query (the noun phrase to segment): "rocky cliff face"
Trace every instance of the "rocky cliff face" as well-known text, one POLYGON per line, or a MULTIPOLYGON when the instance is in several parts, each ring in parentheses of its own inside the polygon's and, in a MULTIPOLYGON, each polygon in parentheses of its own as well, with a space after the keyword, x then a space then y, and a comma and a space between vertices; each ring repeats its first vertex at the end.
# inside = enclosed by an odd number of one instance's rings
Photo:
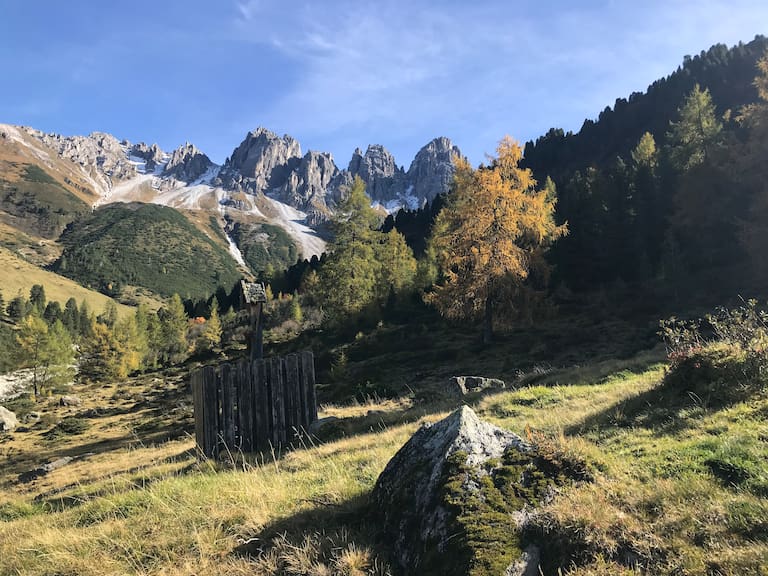
POLYGON ((142 142, 134 145, 130 147, 129 152, 130 156, 141 159, 145 162, 145 171, 150 172, 154 171, 157 167, 162 165, 165 154, 159 147, 157 144, 148 145, 142 142))
POLYGON ((390 152, 380 145, 369 145, 364 154, 359 148, 355 150, 346 170, 339 169, 330 154, 311 151, 302 157, 299 143, 289 136, 280 136, 262 127, 248 134, 223 167, 214 184, 234 191, 255 194, 263 193, 302 210, 320 214, 331 213, 355 177, 359 177, 366 183, 366 190, 371 200, 393 211, 403 206, 414 209, 433 199, 437 195, 448 191, 453 175, 453 158, 461 153, 448 138, 437 138, 420 150, 407 173, 398 165, 390 152))
POLYGON ((96 179, 99 187, 108 190, 116 183, 136 176, 137 172, 134 166, 128 159, 124 145, 113 136, 105 133, 95 132, 87 136, 73 136, 69 137, 56 134, 47 134, 31 128, 23 128, 25 132, 36 139, 44 146, 52 150, 60 157, 71 161, 77 164, 88 172, 90 176, 96 179))
POLYGON ((443 137, 434 139, 419 151, 413 161, 407 173, 408 183, 413 186, 409 194, 419 200, 431 201, 438 194, 448 192, 455 171, 452 159, 462 156, 459 148, 453 145, 450 139, 443 137))
POLYGON ((208 157, 193 145, 189 143, 186 143, 172 152, 170 157, 162 172, 162 176, 166 177, 170 177, 187 183, 195 181, 205 174, 214 164, 208 157))
POLYGON ((430 142, 418 152, 407 172, 397 166, 393 157, 382 145, 370 145, 364 155, 358 148, 354 153, 347 170, 350 177, 359 176, 366 184, 366 189, 372 201, 383 206, 391 212, 401 207, 416 209, 431 201, 439 194, 445 193, 449 190, 454 172, 453 159, 461 155, 460 151, 448 138, 440 137, 430 142))
POLYGON ((266 129, 260 127, 248 134, 243 142, 238 146, 222 168, 220 178, 223 185, 236 190, 244 190, 254 194, 278 188, 284 184, 294 169, 298 168, 301 158, 301 149, 299 143, 288 135, 281 137, 266 129))
POLYGON ((282 202, 306 210, 313 209, 323 211, 327 210, 328 204, 334 204, 339 200, 340 172, 333 160, 331 154, 309 151, 289 173, 284 182, 274 191, 273 196, 282 202))
POLYGON ((403 195, 407 187, 404 169, 398 167, 392 154, 381 145, 369 145, 364 155, 359 148, 355 150, 347 170, 352 177, 357 176, 367 183, 366 190, 372 201, 384 204, 403 195))

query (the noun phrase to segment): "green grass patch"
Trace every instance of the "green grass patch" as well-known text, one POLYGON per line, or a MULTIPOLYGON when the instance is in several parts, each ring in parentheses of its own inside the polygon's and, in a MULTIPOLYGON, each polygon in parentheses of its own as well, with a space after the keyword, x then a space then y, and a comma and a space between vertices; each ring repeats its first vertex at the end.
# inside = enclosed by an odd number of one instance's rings
POLYGON ((31 517, 44 512, 43 507, 37 503, 24 501, 18 501, 14 500, 14 501, 0 503, 0 522, 8 522, 31 517))
POLYGON ((261 272, 284 270, 296 263, 299 256, 298 250, 294 241, 291 237, 283 228, 265 223, 247 224, 237 222, 233 225, 231 234, 246 261, 253 270, 261 272))

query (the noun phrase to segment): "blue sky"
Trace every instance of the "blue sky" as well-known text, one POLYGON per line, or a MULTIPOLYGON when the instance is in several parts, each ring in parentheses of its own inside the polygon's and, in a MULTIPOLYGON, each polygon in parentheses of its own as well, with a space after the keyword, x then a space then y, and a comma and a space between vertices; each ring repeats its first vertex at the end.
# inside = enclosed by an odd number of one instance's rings
POLYGON ((189 140, 217 161, 222 163, 249 130, 260 125, 298 138, 303 148, 332 152, 338 165, 345 168, 355 147, 381 142, 406 169, 417 150, 435 136, 449 136, 476 165, 505 133, 525 142, 556 126, 577 131, 585 118, 595 118, 603 108, 675 70, 686 54, 695 54, 717 42, 731 45, 768 31, 768 4, 765 0, 529 1, 412 1, 178 0, 84 1, 0 0, 0 122, 29 125, 50 132, 78 135, 101 130, 132 141, 158 142, 167 151, 189 140))

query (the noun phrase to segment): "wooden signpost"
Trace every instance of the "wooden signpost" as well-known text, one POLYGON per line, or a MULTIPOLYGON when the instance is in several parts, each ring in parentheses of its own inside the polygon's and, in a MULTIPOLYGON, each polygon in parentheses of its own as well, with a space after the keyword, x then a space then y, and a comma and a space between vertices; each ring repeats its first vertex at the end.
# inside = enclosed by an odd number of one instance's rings
POLYGON ((263 358, 263 307, 267 300, 264 285, 260 283, 249 283, 242 279, 241 284, 243 296, 243 301, 249 312, 250 326, 250 333, 248 342, 249 352, 249 358, 252 360, 263 358))

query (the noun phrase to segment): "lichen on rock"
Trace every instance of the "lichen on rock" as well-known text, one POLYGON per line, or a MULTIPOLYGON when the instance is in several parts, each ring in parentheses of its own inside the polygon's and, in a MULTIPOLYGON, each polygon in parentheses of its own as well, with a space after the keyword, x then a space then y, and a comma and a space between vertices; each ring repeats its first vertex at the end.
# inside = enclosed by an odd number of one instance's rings
POLYGON ((522 541, 520 529, 531 509, 554 492, 556 487, 570 481, 574 477, 516 434, 480 420, 469 407, 463 406, 438 423, 422 427, 390 461, 378 479, 372 495, 373 504, 381 518, 383 533, 403 574, 486 575, 524 576, 538 573, 538 551, 534 543, 522 541))

